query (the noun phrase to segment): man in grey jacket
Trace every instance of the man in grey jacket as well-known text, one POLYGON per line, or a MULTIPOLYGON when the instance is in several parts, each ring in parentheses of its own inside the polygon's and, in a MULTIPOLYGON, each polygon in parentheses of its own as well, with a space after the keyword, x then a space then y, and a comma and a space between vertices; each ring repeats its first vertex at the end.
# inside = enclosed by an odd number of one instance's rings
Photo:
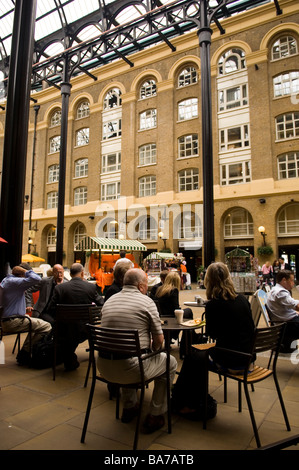
POLYGON ((39 280, 35 285, 31 287, 25 292, 26 308, 26 313, 32 312, 32 317, 38 317, 48 322, 53 323, 52 317, 48 315, 48 308, 52 298, 55 286, 60 284, 64 282, 68 282, 68 280, 64 278, 64 271, 63 267, 59 264, 55 264, 53 267, 53 276, 49 277, 44 277, 39 280), (39 297, 35 305, 33 303, 32 293, 39 291, 39 297))

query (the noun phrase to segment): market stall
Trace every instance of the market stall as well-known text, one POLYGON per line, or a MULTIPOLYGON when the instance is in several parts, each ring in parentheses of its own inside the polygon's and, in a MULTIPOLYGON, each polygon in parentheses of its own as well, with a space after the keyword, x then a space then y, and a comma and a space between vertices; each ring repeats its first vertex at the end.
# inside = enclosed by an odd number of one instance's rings
POLYGON ((257 288, 257 278, 251 261, 251 257, 250 253, 245 250, 237 248, 225 254, 225 261, 231 274, 232 279, 236 290, 238 293, 251 294, 255 292, 257 288))
POLYGON ((132 261, 135 267, 139 267, 139 263, 135 259, 134 253, 140 253, 147 250, 146 246, 135 240, 123 240, 108 238, 84 237, 76 247, 76 251, 85 251, 87 256, 85 267, 88 276, 94 279, 103 294, 106 287, 110 286, 113 281, 113 271, 115 263, 120 257, 119 252, 123 250, 127 252, 126 257, 132 261))
POLYGON ((183 263, 184 259, 181 254, 170 253, 162 252, 153 252, 145 258, 144 263, 144 269, 148 276, 148 284, 149 288, 160 282, 160 272, 166 269, 171 270, 177 271, 181 278, 181 282, 182 286, 186 283, 185 278, 188 273, 183 263))

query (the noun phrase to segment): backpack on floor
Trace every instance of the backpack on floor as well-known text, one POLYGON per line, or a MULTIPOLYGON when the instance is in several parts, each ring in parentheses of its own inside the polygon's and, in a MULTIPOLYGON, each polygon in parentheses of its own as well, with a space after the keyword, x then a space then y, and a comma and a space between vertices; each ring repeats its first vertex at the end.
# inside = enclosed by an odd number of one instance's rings
MULTIPOLYGON (((43 336, 38 342, 34 344, 32 348, 32 352, 31 367, 38 369, 43 369, 52 367, 53 363, 54 354, 54 350, 53 333, 48 334, 43 336)), ((59 351, 57 351, 57 359, 56 364, 62 362, 59 356, 59 351)))

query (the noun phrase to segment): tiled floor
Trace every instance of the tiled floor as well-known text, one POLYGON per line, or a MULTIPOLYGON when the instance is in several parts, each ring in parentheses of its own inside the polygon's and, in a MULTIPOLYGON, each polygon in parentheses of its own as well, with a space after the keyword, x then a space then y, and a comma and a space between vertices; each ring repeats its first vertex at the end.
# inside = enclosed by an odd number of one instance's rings
MULTIPOLYGON (((76 371, 65 373, 62 366, 57 367, 56 381, 52 380, 51 370, 34 370, 18 366, 11 352, 14 340, 14 336, 4 338, 6 357, 6 363, 0 366, 0 450, 131 450, 136 422, 124 424, 115 419, 115 402, 109 400, 106 386, 101 383, 97 384, 85 444, 80 443, 81 432, 89 393, 89 383, 86 389, 83 385, 87 366, 86 342, 77 351, 81 366, 76 371)), ((172 434, 168 434, 166 427, 149 436, 140 434, 139 449, 164 451, 175 450, 248 450, 256 448, 250 420, 244 397, 242 414, 237 411, 237 393, 236 383, 231 381, 229 387, 228 403, 223 403, 223 385, 216 374, 210 374, 210 392, 218 403, 217 417, 208 422, 207 430, 202 430, 202 422, 192 422, 174 415, 172 434)), ((278 364, 279 379, 291 426, 290 433, 286 429, 272 378, 258 384, 251 394, 262 445, 287 438, 299 433, 299 353, 298 356, 281 355, 278 364)), ((194 300, 194 295, 199 293, 205 297, 205 290, 194 290, 180 292, 181 303, 187 300, 194 300)), ((145 413, 150 396, 151 388, 146 393, 145 413)), ((266 364, 267 357, 260 357, 259 362, 266 364)), ((178 348, 173 348, 173 354, 178 358, 178 348)), ((202 309, 194 309, 195 318, 202 309)), ((294 296, 299 296, 299 292, 295 291, 294 296)), ((291 449, 298 450, 299 446, 295 446, 291 449)))

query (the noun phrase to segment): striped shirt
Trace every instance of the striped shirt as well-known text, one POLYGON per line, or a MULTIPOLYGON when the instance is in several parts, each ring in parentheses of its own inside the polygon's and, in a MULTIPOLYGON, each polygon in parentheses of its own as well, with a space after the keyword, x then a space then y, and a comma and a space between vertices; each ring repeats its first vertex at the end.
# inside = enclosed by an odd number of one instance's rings
POLYGON ((149 297, 141 293, 137 287, 126 284, 120 292, 113 295, 106 301, 102 309, 101 326, 109 328, 122 329, 137 329, 139 332, 140 345, 141 349, 145 349, 151 347, 151 335, 162 335, 161 321, 154 301, 149 297))

